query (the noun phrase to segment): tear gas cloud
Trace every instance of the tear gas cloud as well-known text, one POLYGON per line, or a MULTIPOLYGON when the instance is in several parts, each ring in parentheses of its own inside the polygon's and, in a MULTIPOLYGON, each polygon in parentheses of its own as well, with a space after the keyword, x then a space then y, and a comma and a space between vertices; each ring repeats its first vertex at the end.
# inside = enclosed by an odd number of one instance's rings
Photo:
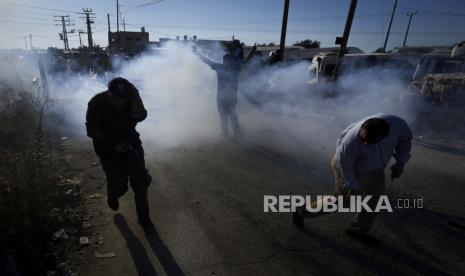
MULTIPOLYGON (((399 101, 407 92, 406 84, 394 79, 385 80, 379 78, 379 70, 369 70, 341 77, 338 89, 341 94, 337 97, 324 97, 306 84, 308 62, 300 62, 284 68, 277 67, 267 68, 261 72, 257 70, 244 70, 241 79, 237 111, 245 136, 251 137, 256 142, 275 140, 281 149, 299 152, 303 147, 327 154, 334 150, 335 142, 340 131, 347 125, 368 115, 381 112, 399 115, 412 123, 416 111, 406 102, 399 101)), ((191 46, 174 43, 169 45, 159 55, 149 54, 143 55, 123 65, 115 75, 119 75, 133 82, 139 90, 149 115, 145 121, 139 124, 138 128, 147 151, 157 152, 181 145, 187 146, 207 144, 221 139, 221 133, 216 105, 216 90, 217 86, 216 73, 200 60, 192 51, 191 46)), ((56 101, 49 113, 59 116, 62 124, 55 124, 54 127, 61 127, 78 135, 85 135, 84 123, 87 103, 96 93, 106 90, 106 83, 83 74, 72 77, 55 74, 49 79, 51 95, 56 101)), ((217 48, 214 61, 219 62, 223 52, 217 48)))

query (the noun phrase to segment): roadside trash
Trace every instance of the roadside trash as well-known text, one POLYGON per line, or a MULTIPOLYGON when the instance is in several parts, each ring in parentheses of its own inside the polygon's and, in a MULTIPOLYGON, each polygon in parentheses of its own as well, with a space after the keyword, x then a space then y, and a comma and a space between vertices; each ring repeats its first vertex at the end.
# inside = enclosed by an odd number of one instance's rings
POLYGON ((68 179, 68 183, 74 185, 79 185, 81 183, 80 180, 76 179, 68 179))
POLYGON ((81 245, 85 246, 88 245, 89 245, 89 238, 87 237, 80 237, 79 241, 81 245))
POLYGON ((98 166, 99 165, 98 162, 93 162, 92 165, 94 166, 98 166))
POLYGON ((98 193, 97 193, 90 195, 89 198, 92 199, 97 199, 102 197, 102 195, 98 193))
POLYGON ((80 185, 81 183, 81 181, 77 179, 65 179, 61 180, 58 184, 58 186, 73 185, 80 185))
POLYGON ((92 227, 92 225, 88 222, 83 222, 82 227, 82 229, 87 229, 92 227))
POLYGON ((95 256, 98 258, 112 258, 116 256, 114 252, 106 253, 100 253, 96 251, 95 252, 95 256))
POLYGON ((63 141, 67 140, 68 138, 64 136, 64 137, 59 138, 63 141))
POLYGON ((74 192, 73 189, 70 189, 65 192, 65 196, 72 196, 74 192))
POLYGON ((52 240, 56 241, 57 240, 69 239, 68 238, 68 236, 65 230, 63 229, 61 229, 59 230, 53 234, 52 240))

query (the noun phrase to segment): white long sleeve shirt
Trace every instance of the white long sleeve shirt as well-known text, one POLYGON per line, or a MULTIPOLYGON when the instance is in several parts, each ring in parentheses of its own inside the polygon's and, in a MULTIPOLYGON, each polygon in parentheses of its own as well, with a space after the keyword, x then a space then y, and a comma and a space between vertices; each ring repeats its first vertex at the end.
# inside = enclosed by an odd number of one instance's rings
POLYGON ((363 174, 383 171, 393 156, 398 163, 406 164, 409 161, 411 149, 412 131, 406 122, 397 116, 385 114, 375 114, 354 123, 345 129, 341 134, 338 140, 335 157, 338 164, 342 172, 343 181, 342 186, 354 189, 358 189, 359 185, 357 178, 357 174, 363 174), (370 118, 380 118, 384 120, 389 124, 390 128, 388 136, 376 144, 364 144, 359 137, 359 132, 363 123, 370 118))

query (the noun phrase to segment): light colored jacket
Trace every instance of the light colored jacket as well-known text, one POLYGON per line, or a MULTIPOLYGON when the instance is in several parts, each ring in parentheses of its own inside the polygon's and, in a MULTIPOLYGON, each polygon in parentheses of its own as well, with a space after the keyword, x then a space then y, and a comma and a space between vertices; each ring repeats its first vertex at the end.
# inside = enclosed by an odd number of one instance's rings
POLYGON ((412 131, 406 122, 402 119, 396 116, 381 113, 370 116, 352 124, 343 131, 338 139, 335 157, 343 175, 343 187, 347 187, 353 189, 358 189, 359 185, 357 178, 357 174, 363 174, 383 172, 392 157, 399 163, 405 164, 409 161, 411 149, 412 131), (364 144, 359 137, 359 132, 363 123, 370 118, 380 118, 384 120, 389 124, 390 128, 388 136, 376 144, 364 144))

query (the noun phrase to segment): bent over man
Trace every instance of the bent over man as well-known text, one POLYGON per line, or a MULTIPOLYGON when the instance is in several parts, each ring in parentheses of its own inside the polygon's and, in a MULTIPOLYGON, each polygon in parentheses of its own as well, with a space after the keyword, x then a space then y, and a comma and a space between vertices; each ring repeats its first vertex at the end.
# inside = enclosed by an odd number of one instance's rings
POLYGON ((95 152, 99 156, 107 181, 107 204, 113 210, 119 210, 119 198, 128 191, 128 179, 134 194, 137 214, 140 223, 144 228, 151 226, 148 201, 147 189, 151 182, 151 177, 145 166, 144 153, 139 135, 135 128, 137 124, 146 118, 147 114, 138 91, 133 84, 123 78, 115 78, 108 83, 108 90, 95 95, 89 102, 86 117, 86 124, 87 134, 93 141, 95 152))
MULTIPOLYGON (((352 124, 343 131, 338 140, 335 155, 331 162, 335 177, 335 195, 348 197, 350 195, 373 196, 368 202, 369 207, 374 210, 381 195, 385 194, 385 177, 384 170, 393 156, 396 162, 391 168, 391 179, 397 178, 401 176, 405 164, 409 161, 411 149, 412 132, 407 123, 397 116, 384 114, 376 114, 352 124)), ((362 211, 355 215, 346 231, 350 235, 357 237, 366 237, 374 222, 377 213, 362 211)), ((299 227, 304 227, 303 218, 314 217, 325 214, 321 212, 310 213, 305 207, 301 207, 293 215, 293 223, 299 227)), ((311 208, 316 209, 318 202, 313 202, 311 208)))

